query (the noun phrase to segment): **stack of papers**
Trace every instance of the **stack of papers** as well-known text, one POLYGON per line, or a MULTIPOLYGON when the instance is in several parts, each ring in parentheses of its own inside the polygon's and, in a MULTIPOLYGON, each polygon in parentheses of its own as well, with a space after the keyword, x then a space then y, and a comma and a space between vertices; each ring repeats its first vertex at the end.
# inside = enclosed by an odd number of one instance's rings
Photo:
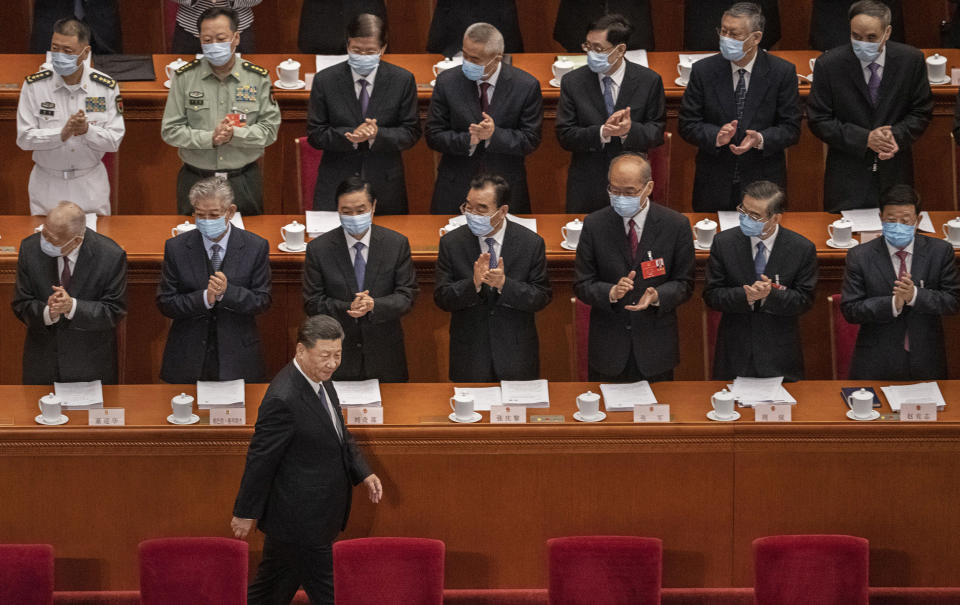
POLYGON ((739 227, 739 211, 718 211, 718 220, 721 232, 729 229, 739 227))
POLYGON ((244 379, 220 382, 216 381, 197 381, 197 397, 198 409, 210 409, 214 407, 243 407, 245 399, 244 379))
POLYGON ((535 233, 537 232, 537 220, 533 218, 523 218, 507 213, 507 219, 519 225, 521 225, 527 228, 535 233))
POLYGON ((340 406, 382 406, 382 399, 379 386, 379 382, 376 378, 364 381, 334 381, 333 385, 336 391, 340 406))
POLYGON ((841 211, 842 216, 852 222, 852 230, 855 232, 872 231, 882 231, 879 208, 865 208, 861 209, 845 210, 841 211))
POLYGON ((319 72, 334 65, 344 62, 348 60, 348 55, 344 54, 345 55, 315 55, 315 71, 319 72))
POLYGON ((573 63, 575 67, 579 67, 587 65, 587 54, 576 54, 574 55, 558 55, 557 58, 558 61, 563 61, 573 63))
POLYGON ((524 381, 501 381, 501 396, 502 404, 509 405, 525 406, 538 408, 545 407, 549 407, 549 401, 548 382, 545 378, 540 380, 524 381))
POLYGON ((306 211, 305 225, 307 234, 311 237, 315 237, 319 235, 335 229, 341 226, 339 213, 335 211, 306 211))
POLYGON ((75 409, 88 409, 103 408, 102 382, 99 379, 94 381, 86 382, 54 383, 55 393, 58 398, 62 401, 64 407, 75 409))
POLYGON ((472 397, 474 401, 474 411, 491 411, 491 405, 502 405, 501 387, 470 388, 454 387, 455 396, 463 396, 472 397))
POLYGON ((726 385, 742 406, 751 407, 758 403, 797 404, 796 401, 782 385, 783 377, 760 378, 742 377, 737 377, 732 385, 726 385))
POLYGON ((233 216, 230 220, 230 224, 240 229, 245 229, 242 217, 240 212, 235 212, 233 216))
POLYGON ((85 226, 91 230, 95 232, 97 231, 97 222, 98 218, 96 213, 85 213, 85 226))
POLYGON ((650 405, 659 403, 653 393, 648 381, 640 381, 627 384, 601 384, 600 387, 606 411, 632 411, 635 405, 650 405))
POLYGON ((718 54, 714 52, 712 53, 680 53, 678 56, 680 63, 690 65, 702 59, 718 54))
POLYGON ((910 385, 890 386, 880 387, 887 400, 892 410, 896 412, 900 410, 901 404, 906 403, 936 403, 938 411, 945 409, 945 401, 940 390, 937 382, 925 382, 910 385))
POLYGON ((628 50, 625 54, 625 58, 634 63, 645 67, 649 67, 647 53, 647 51, 643 49, 638 49, 634 50, 628 50))

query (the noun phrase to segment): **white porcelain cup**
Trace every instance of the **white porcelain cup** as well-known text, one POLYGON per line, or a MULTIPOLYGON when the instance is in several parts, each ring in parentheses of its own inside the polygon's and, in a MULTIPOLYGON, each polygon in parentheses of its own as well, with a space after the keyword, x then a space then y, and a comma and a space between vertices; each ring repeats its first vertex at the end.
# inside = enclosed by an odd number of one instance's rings
POLYGON ((697 243, 702 247, 707 248, 711 246, 718 226, 716 222, 708 218, 705 218, 695 224, 695 230, 697 243))
POLYGON ((960 217, 953 219, 942 225, 942 230, 947 241, 956 245, 960 245, 960 217))
POLYGON ((174 237, 195 229, 196 225, 187 221, 171 229, 171 235, 174 237))
POLYGON ((931 82, 943 82, 946 78, 946 74, 947 58, 937 53, 927 58, 926 62, 928 74, 928 80, 931 82))
POLYGON ((711 403, 717 418, 724 419, 732 418, 734 413, 734 395, 725 389, 715 393, 711 398, 711 403))
POLYGON ((575 247, 578 245, 579 238, 582 231, 583 223, 578 219, 574 219, 574 221, 569 222, 562 227, 561 230, 564 240, 569 245, 575 247))
POLYGON ((449 58, 445 58, 434 65, 432 69, 435 77, 447 69, 451 69, 458 66, 459 62, 456 61, 449 58))
POLYGON ((451 221, 446 225, 438 230, 440 237, 442 237, 446 234, 458 228, 459 225, 451 221))
POLYGON ((853 411, 854 416, 861 419, 869 418, 873 409, 873 394, 865 389, 861 389, 852 393, 848 399, 848 403, 853 411))
POLYGON ((680 62, 677 67, 678 73, 682 82, 686 84, 689 80, 692 69, 692 64, 680 62))
POLYGON ((811 58, 809 61, 809 65, 811 74, 813 73, 815 68, 815 64, 817 60, 816 58, 811 58))
POLYGON ((51 423, 59 421, 61 414, 61 410, 62 402, 53 392, 40 398, 38 404, 39 409, 42 415, 42 419, 46 422, 51 423))
POLYGON ((472 418, 474 411, 474 401, 473 397, 466 395, 455 395, 450 398, 450 406, 458 420, 463 421, 469 420, 472 418))
POLYGON ((600 395, 589 391, 578 396, 576 400, 577 407, 580 414, 583 419, 590 420, 595 419, 599 414, 600 395))
POLYGON ((281 228, 281 234, 286 244, 289 249, 299 249, 304 246, 305 236, 305 226, 294 220, 293 222, 282 227, 281 228))
POLYGON ((173 61, 165 66, 166 75, 168 80, 172 80, 174 77, 177 69, 188 63, 179 57, 173 61))
POLYGON ((173 416, 176 421, 181 422, 189 422, 193 413, 193 405, 194 399, 192 396, 182 393, 172 398, 171 403, 173 416))
POLYGON ((560 81, 564 75, 574 69, 574 65, 572 62, 558 59, 551 65, 551 70, 555 78, 560 81))
POLYGON ((288 58, 276 67, 276 73, 282 85, 291 87, 296 86, 299 80, 299 74, 301 66, 301 63, 290 58, 288 58))
POLYGON ((842 246, 850 243, 852 236, 852 222, 847 219, 843 218, 835 221, 832 224, 828 225, 828 233, 834 244, 842 246))

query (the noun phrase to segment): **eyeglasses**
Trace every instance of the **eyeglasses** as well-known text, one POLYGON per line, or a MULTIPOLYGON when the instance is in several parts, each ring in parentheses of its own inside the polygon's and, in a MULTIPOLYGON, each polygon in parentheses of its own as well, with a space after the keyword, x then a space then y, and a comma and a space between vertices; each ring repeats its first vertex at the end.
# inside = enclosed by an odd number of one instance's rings
POLYGON ((749 32, 745 34, 738 35, 728 30, 721 28, 716 28, 715 30, 718 36, 730 38, 735 40, 744 41, 754 32, 749 32))
POLYGON ((216 220, 221 219, 225 217, 223 214, 219 215, 211 215, 200 213, 194 212, 194 217, 199 220, 216 220))
POLYGON ((643 192, 645 188, 635 189, 637 188, 625 189, 618 189, 608 185, 607 189, 608 195, 619 196, 623 196, 632 197, 639 196, 643 192))
POLYGON ((606 55, 609 55, 617 46, 613 46, 605 49, 598 45, 592 45, 586 42, 581 45, 581 47, 584 52, 594 52, 606 55))
POLYGON ((468 202, 463 202, 460 206, 460 211, 462 215, 468 213, 480 216, 492 216, 496 211, 488 214, 483 212, 478 211, 468 205, 468 202))
POLYGON ((370 50, 362 50, 350 47, 349 46, 348 52, 352 54, 369 56, 376 55, 380 54, 380 49, 370 50))
POLYGON ((744 215, 755 221, 764 223, 770 220, 770 216, 765 218, 753 212, 750 212, 745 209, 741 203, 736 209, 740 215, 744 215))

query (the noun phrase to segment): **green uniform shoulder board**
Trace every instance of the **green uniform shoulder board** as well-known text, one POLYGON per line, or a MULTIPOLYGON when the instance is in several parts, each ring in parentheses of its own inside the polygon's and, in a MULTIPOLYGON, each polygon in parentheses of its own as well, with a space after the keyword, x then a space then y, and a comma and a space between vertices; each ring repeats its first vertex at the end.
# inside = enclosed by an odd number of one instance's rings
POLYGON ((242 67, 247 70, 258 74, 265 77, 269 77, 269 71, 262 67, 247 61, 242 62, 242 67))
POLYGON ((53 72, 50 70, 45 70, 29 75, 24 80, 28 83, 32 83, 43 80, 52 76, 53 72))
POLYGON ((181 74, 192 69, 197 66, 201 63, 201 59, 195 59, 178 68, 175 73, 177 74, 181 74))
POLYGON ((104 85, 113 90, 116 86, 116 81, 113 79, 102 74, 93 71, 90 75, 90 80, 104 85))

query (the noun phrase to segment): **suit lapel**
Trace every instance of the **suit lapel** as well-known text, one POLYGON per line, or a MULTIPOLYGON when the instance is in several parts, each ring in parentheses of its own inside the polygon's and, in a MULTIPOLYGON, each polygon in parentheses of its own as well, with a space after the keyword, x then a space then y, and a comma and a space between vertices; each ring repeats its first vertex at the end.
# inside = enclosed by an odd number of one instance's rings
MULTIPOLYGON (((341 103, 343 107, 349 108, 354 124, 360 124, 363 120, 359 99, 356 94, 356 84, 354 80, 352 71, 347 63, 342 63, 340 77, 346 85, 337 87, 338 90, 342 91, 341 103)), ((368 114, 370 107, 368 104, 368 114)), ((371 97, 370 102, 374 99, 371 97)))
MULTIPOLYGON (((648 212, 638 244, 637 253, 637 257, 632 260, 631 267, 632 268, 648 260, 648 252, 653 252, 655 240, 659 234, 660 211, 652 200, 648 200, 649 207, 648 212)), ((626 240, 626 229, 621 229, 621 230, 626 240)), ((626 247, 629 256, 629 239, 626 247)))
MULTIPOLYGON (((91 240, 94 238, 86 237, 90 234, 86 232, 83 244, 79 248, 77 260, 71 274, 71 287, 68 292, 74 297, 78 296, 82 292, 77 288, 82 288, 84 284, 88 283, 96 263, 95 245, 91 240)), ((56 259, 54 259, 53 267, 55 273, 57 266, 56 259)), ((54 283, 59 283, 60 276, 56 276, 54 283)))
POLYGON ((728 61, 724 60, 721 62, 722 68, 715 71, 713 75, 714 79, 713 84, 716 96, 720 104, 722 111, 722 115, 729 116, 729 121, 736 119, 736 103, 732 72, 728 61))
POLYGON ((629 106, 629 101, 632 99, 637 87, 639 86, 638 80, 634 74, 634 66, 624 58, 625 64, 625 70, 621 85, 614 108, 615 112, 629 106))
POLYGON ((194 229, 186 234, 184 243, 186 248, 187 257, 192 260, 189 264, 193 274, 193 283, 204 289, 209 280, 210 272, 209 261, 202 237, 198 230, 194 229))
POLYGON ((739 281, 743 284, 752 284, 756 281, 755 270, 755 264, 753 254, 752 243, 750 238, 737 229, 736 239, 734 243, 735 265, 738 271, 742 271, 739 277, 739 281))
POLYGON ((371 232, 370 243, 364 278, 365 282, 362 289, 370 290, 372 284, 376 283, 376 279, 383 266, 385 255, 383 248, 384 244, 382 234, 375 226, 371 226, 371 232))
MULTIPOLYGON (((886 115, 885 111, 887 106, 891 103, 895 101, 898 95, 895 89, 901 81, 899 77, 899 73, 902 65, 901 58, 888 44, 884 66, 882 72, 877 104, 875 110, 875 115, 880 116, 886 115)), ((863 81, 862 76, 859 80, 863 81)))
POLYGON ((342 227, 339 228, 342 238, 334 238, 334 247, 337 248, 331 252, 343 276, 344 282, 349 286, 352 293, 356 293, 360 291, 356 278, 348 247, 352 246, 357 241, 350 237, 342 227))
POLYGON ((881 237, 876 239, 875 252, 873 259, 878 274, 883 276, 884 281, 892 286, 897 277, 885 240, 881 237))
MULTIPOLYGON (((786 241, 784 228, 780 225, 772 250, 767 250, 767 263, 764 273, 771 281, 775 281, 777 275, 787 271, 781 271, 781 266, 785 266, 789 258, 790 251, 786 249, 788 245, 786 241)), ((749 250, 752 259, 753 249, 749 250)))
POLYGON ((911 279, 919 289, 921 280, 926 280, 928 276, 930 262, 927 236, 917 235, 915 236, 913 256, 910 271, 911 279))
POLYGON ((738 130, 745 132, 750 126, 753 117, 765 96, 770 83, 766 73, 769 71, 769 60, 765 51, 759 50, 750 76, 749 85, 744 104, 743 116, 741 122, 738 126, 738 130))
MULTIPOLYGON (((337 438, 336 431, 334 428, 331 417, 323 402, 307 380, 295 367, 294 369, 301 381, 301 395, 302 401, 305 407, 317 416, 321 424, 325 429, 333 434, 334 438, 337 438)), ((324 395, 326 398, 326 391, 324 395)))
POLYGON ((472 123, 478 123, 482 120, 479 97, 479 89, 477 83, 467 78, 462 74, 462 70, 458 70, 457 79, 460 83, 461 91, 461 97, 469 109, 469 114, 472 118, 472 123))
MULTIPOLYGON (((384 69, 384 64, 382 61, 377 69, 373 90, 369 99, 367 113, 368 118, 376 116, 375 111, 379 109, 380 99, 385 98, 389 99, 393 97, 389 89, 392 84, 392 80, 388 69, 384 69)), ((359 99, 356 105, 359 116, 360 108, 359 99)))
POLYGON ((506 103, 497 102, 510 97, 513 87, 512 68, 506 64, 502 64, 500 73, 498 79, 488 106, 489 113, 493 118, 496 124, 502 115, 497 110, 506 103))
MULTIPOLYGON (((603 96, 603 88, 598 76, 587 68, 587 83, 586 90, 589 101, 595 108, 602 120, 606 122, 607 116, 607 112, 605 102, 603 96)), ((622 97, 626 99, 626 96, 621 94, 618 98, 622 97)))
MULTIPOLYGON (((873 109, 873 108, 864 74, 863 68, 859 60, 853 52, 852 45, 848 45, 842 52, 845 53, 845 60, 847 67, 844 71, 849 74, 853 81, 856 89, 859 90, 867 107, 873 109)), ((888 52, 886 63, 890 63, 890 57, 888 52)), ((884 76, 888 75, 885 72, 884 76)))
MULTIPOLYGON (((610 230, 610 234, 619 249, 622 256, 629 271, 634 265, 624 224, 622 217, 610 208, 610 212, 608 213, 610 230)), ((646 226, 643 231, 646 233, 646 226)), ((651 217, 648 216, 648 222, 651 217)))
POLYGON ((231 225, 231 230, 227 244, 227 248, 222 259, 220 270, 229 277, 233 269, 242 263, 243 251, 246 242, 241 230, 231 225))

